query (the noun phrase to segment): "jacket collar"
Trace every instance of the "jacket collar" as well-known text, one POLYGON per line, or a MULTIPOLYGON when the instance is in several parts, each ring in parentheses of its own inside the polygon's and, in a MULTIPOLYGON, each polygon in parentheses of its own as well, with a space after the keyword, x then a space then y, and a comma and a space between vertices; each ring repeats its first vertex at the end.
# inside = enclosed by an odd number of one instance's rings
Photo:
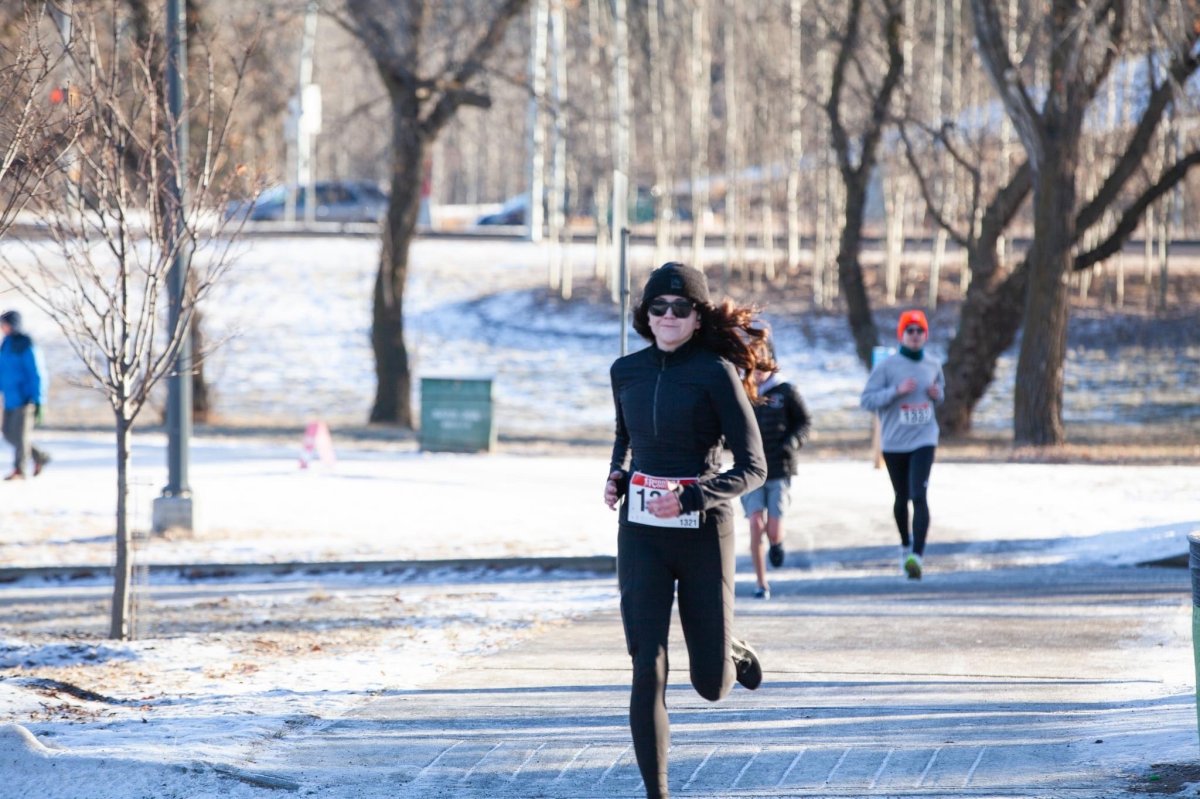
POLYGON ((681 363, 686 360, 699 349, 698 336, 694 334, 690 339, 671 352, 659 350, 656 344, 652 344, 650 348, 656 363, 664 367, 681 363))
POLYGON ((758 391, 760 396, 787 381, 780 372, 776 371, 769 376, 765 381, 758 386, 758 391))

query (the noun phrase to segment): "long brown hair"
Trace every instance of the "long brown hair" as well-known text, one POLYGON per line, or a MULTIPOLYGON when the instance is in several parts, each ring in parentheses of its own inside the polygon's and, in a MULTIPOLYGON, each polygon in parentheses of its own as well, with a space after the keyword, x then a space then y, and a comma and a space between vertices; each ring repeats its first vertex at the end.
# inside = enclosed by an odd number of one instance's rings
MULTIPOLYGON (((751 402, 758 402, 757 382, 754 377, 754 371, 774 372, 778 369, 769 345, 769 329, 757 319, 761 310, 754 306, 737 306, 728 298, 719 305, 695 303, 700 317, 700 327, 695 336, 700 344, 730 362, 739 372, 744 389, 751 402)), ((650 342, 655 340, 649 324, 648 303, 643 302, 634 309, 633 326, 637 333, 650 342)))

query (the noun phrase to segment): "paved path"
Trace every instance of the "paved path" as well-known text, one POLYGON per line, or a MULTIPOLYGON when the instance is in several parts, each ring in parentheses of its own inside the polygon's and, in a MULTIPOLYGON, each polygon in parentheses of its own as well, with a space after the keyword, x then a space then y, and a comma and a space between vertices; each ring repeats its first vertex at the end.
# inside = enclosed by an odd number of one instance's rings
MULTIPOLYGON (((1094 567, 958 568, 913 584, 892 575, 881 564, 839 577, 786 569, 773 580, 776 598, 764 603, 739 595, 739 627, 760 649, 768 675, 757 693, 739 687, 722 703, 708 704, 688 687, 686 652, 675 628, 669 705, 673 727, 671 782, 675 795, 715 797, 853 796, 1010 797, 1113 797, 1126 792, 1130 773, 1164 759, 1195 759, 1196 708, 1191 691, 1190 596, 1186 570, 1094 567)), ((448 674, 428 689, 377 696, 348 717, 316 725, 262 752, 248 767, 318 794, 327 769, 343 767, 342 786, 353 785, 360 797, 558 797, 578 799, 643 796, 626 726, 628 668, 618 616, 610 612, 546 631, 543 636, 448 674)))

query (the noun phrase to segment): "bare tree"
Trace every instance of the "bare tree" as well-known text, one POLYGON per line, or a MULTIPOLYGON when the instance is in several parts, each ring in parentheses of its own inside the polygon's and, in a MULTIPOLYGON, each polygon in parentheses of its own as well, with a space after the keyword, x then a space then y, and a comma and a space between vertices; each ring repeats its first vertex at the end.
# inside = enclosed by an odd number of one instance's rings
MULTIPOLYGON (((966 268, 971 276, 959 317, 959 325, 949 347, 945 368, 946 398, 937 411, 942 431, 951 437, 969 432, 973 410, 994 378, 996 361, 1012 345, 1020 324, 1026 272, 1022 269, 1008 270, 1000 257, 999 243, 1027 199, 1031 188, 1031 173, 1027 162, 1020 165, 1003 184, 993 189, 985 170, 989 141, 968 142, 963 132, 946 125, 934 130, 921 129, 910 122, 902 128, 907 158, 923 197, 929 216, 966 254, 966 268), (958 201, 958 209, 947 206, 945 196, 932 187, 929 163, 968 174, 968 189, 958 201), (944 156, 928 156, 929 151, 944 150, 944 156)), ((942 183, 953 181, 954 177, 944 177, 942 183)))
POLYGON ((902 48, 903 13, 901 0, 880 0, 878 7, 879 32, 885 52, 883 71, 875 63, 862 63, 876 54, 863 44, 863 26, 871 16, 864 10, 865 0, 850 0, 845 9, 841 26, 832 33, 837 54, 833 65, 829 96, 823 105, 830 125, 831 140, 845 191, 844 215, 837 259, 839 283, 847 305, 848 319, 860 360, 869 367, 873 348, 879 340, 864 282, 860 256, 868 189, 877 161, 879 147, 885 124, 889 121, 892 98, 901 81, 904 62, 902 48), (859 134, 853 136, 850 129, 851 107, 865 109, 865 117, 858 121, 859 134), (882 71, 884 75, 877 85, 872 84, 869 77, 882 71), (851 103, 846 96, 853 91, 857 93, 851 103))
MULTIPOLYGON (((156 35, 158 18, 154 11, 157 0, 152 4, 151 0, 124 0, 130 11, 130 21, 136 45, 152 55, 149 60, 154 78, 161 86, 165 86, 165 66, 166 62, 165 41, 156 35)), ((194 364, 191 384, 192 412, 194 422, 204 423, 209 420, 212 409, 212 396, 205 377, 203 361, 194 364)), ((184 4, 184 16, 187 39, 193 39, 199 32, 204 8, 195 0, 186 0, 184 4)), ((204 348, 203 315, 200 308, 195 310, 190 331, 192 352, 202 352, 204 348)), ((165 102, 167 94, 164 88, 157 95, 165 102)), ((189 51, 192 58, 196 59, 197 53, 189 51)), ((169 169, 169 164, 163 164, 164 171, 169 169)))
POLYGON ((343 0, 331 10, 337 20, 363 43, 380 73, 391 108, 391 160, 390 201, 384 224, 381 257, 374 289, 371 336, 376 365, 377 389, 369 421, 389 422, 412 428, 410 360, 404 338, 404 294, 419 206, 424 164, 432 142, 462 106, 489 108, 491 101, 480 83, 488 61, 500 44, 510 23, 525 9, 529 0, 501 0, 495 3, 431 2, 427 0, 343 0))
POLYGON ((1150 91, 1144 110, 1122 153, 1094 196, 1080 198, 1081 147, 1086 113, 1117 59, 1128 52, 1126 37, 1128 15, 1139 6, 1131 0, 1114 0, 1081 6, 1067 0, 1054 0, 1043 19, 1047 77, 1040 85, 1011 59, 1003 18, 992 0, 971 0, 977 43, 985 68, 1003 102, 1027 155, 1033 194, 1033 244, 1024 261, 1008 280, 1022 282, 1024 322, 1014 400, 1014 442, 1040 446, 1060 444, 1066 439, 1062 419, 1063 370, 1068 312, 1066 279, 1072 271, 1085 269, 1119 250, 1153 201, 1181 180, 1200 157, 1194 152, 1182 154, 1130 200, 1124 198, 1132 178, 1141 168, 1165 111, 1178 101, 1179 87, 1200 65, 1195 3, 1188 0, 1159 9, 1145 55, 1148 65, 1165 64, 1158 75, 1147 68, 1150 91), (1083 234, 1103 221, 1109 211, 1123 199, 1127 203, 1116 226, 1090 251, 1075 253, 1083 234), (1046 95, 1039 106, 1033 86, 1046 95))
MULTIPOLYGON (((1004 240, 1034 187, 1029 161, 1009 165, 1008 124, 998 131, 986 125, 970 131, 943 121, 935 127, 908 121, 904 128, 909 163, 917 177, 933 221, 966 251, 969 285, 945 367, 947 383, 946 400, 938 412, 944 434, 960 435, 970 431, 973 409, 993 380, 997 360, 1013 343, 1024 319, 1030 263, 1028 256, 1011 265, 1006 262, 1004 240), (931 189, 931 166, 947 163, 966 178, 961 209, 948 208, 931 189)), ((1138 116, 1128 128, 1116 124, 1116 113, 1095 108, 1089 111, 1100 123, 1092 126, 1087 140, 1105 137, 1114 156, 1102 163, 1092 159, 1081 165, 1078 176, 1087 198, 1079 203, 1073 222, 1072 272, 1090 269, 1107 258, 1117 254, 1154 202, 1182 180, 1197 161, 1197 152, 1181 152, 1173 163, 1153 166, 1159 122, 1178 103, 1180 85, 1196 70, 1195 33, 1164 25, 1159 35, 1116 47, 1127 74, 1156 62, 1159 70, 1147 80, 1144 101, 1136 102, 1138 116)), ((1045 40, 1033 35, 1038 23, 1020 12, 1019 4, 1009 1, 1007 29, 1000 33, 1005 48, 1022 64, 1034 62, 1045 40)), ((1112 106, 1117 84, 1128 84, 1132 78, 1113 75, 1105 103, 1112 106)), ((954 179, 943 174, 942 183, 954 179)))
MULTIPOLYGON (((28 207, 48 233, 51 246, 29 243, 31 258, 17 260, 5 255, 9 271, 22 294, 56 323, 85 368, 90 384, 104 394, 114 415, 117 458, 116 567, 110 636, 123 640, 132 636, 129 585, 132 565, 127 500, 133 426, 156 384, 171 372, 195 310, 230 267, 233 241, 221 216, 214 212, 224 198, 215 179, 229 129, 213 113, 217 89, 210 78, 204 104, 192 117, 207 127, 206 146, 192 164, 178 164, 174 147, 177 120, 163 116, 151 49, 142 49, 122 36, 127 25, 115 3, 106 15, 76 14, 75 29, 81 32, 71 47, 81 114, 74 134, 73 171, 59 170, 48 177, 45 191, 29 199, 28 207), (186 289, 175 325, 166 320, 167 280, 181 250, 186 289), (185 204, 155 198, 177 177, 187 183, 185 204)), ((226 108, 236 99, 242 73, 239 66, 235 85, 227 89, 226 108)))

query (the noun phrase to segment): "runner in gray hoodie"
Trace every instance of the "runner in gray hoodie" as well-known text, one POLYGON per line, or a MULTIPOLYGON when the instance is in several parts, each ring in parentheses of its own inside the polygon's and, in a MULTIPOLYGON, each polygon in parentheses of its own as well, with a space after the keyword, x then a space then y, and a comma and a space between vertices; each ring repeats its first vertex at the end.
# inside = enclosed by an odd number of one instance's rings
POLYGON ((895 493, 893 510, 902 545, 901 561, 903 569, 910 579, 921 579, 922 563, 930 517, 926 496, 929 478, 939 438, 939 429, 933 408, 943 401, 945 382, 940 363, 925 355, 924 348, 928 335, 928 323, 923 312, 911 309, 900 316, 897 333, 901 342, 900 351, 879 363, 872 371, 860 399, 861 407, 878 413, 881 423, 882 453, 895 493), (909 529, 909 501, 913 507, 911 540, 909 529))

